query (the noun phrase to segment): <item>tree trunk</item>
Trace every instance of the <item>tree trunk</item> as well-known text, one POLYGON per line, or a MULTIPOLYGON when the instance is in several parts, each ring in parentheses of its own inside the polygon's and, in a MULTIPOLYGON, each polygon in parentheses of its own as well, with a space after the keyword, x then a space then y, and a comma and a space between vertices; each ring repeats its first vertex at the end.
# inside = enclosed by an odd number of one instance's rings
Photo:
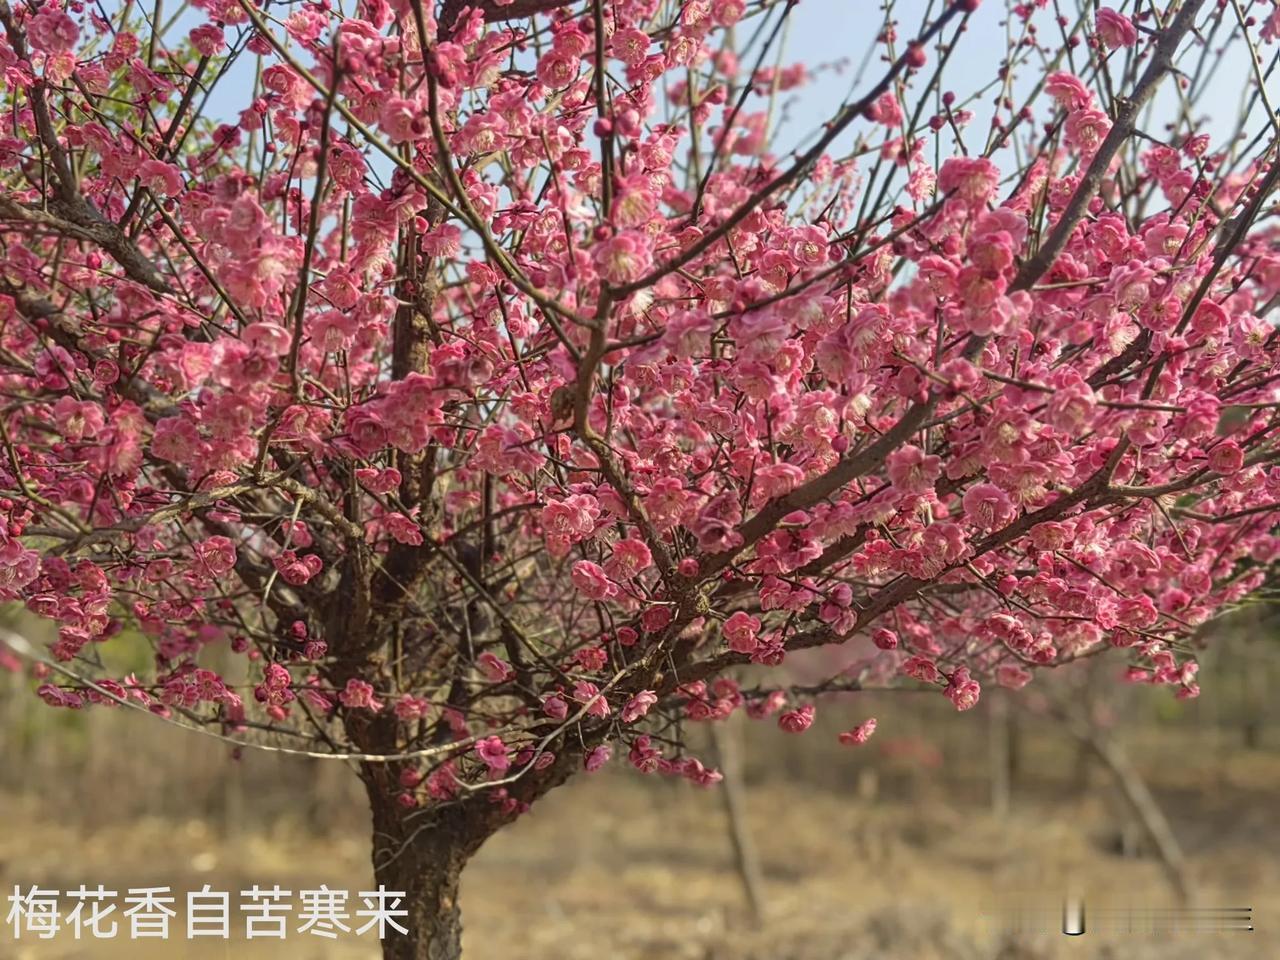
POLYGON ((408 917, 399 922, 408 929, 408 936, 390 928, 382 944, 383 960, 459 960, 461 953, 462 920, 458 900, 461 866, 456 863, 427 863, 406 854, 388 867, 374 869, 378 883, 387 889, 404 892, 406 896, 401 908, 408 910, 408 917))
POLYGON ((1010 813, 1013 775, 1013 726, 1009 703, 1002 690, 996 689, 990 702, 989 713, 989 736, 990 798, 992 815, 998 819, 1005 819, 1010 813))
POLYGON ((427 816, 420 810, 417 818, 396 803, 393 793, 379 789, 377 781, 366 780, 373 820, 373 860, 376 883, 385 889, 405 893, 400 909, 408 910, 408 916, 397 921, 408 930, 407 936, 389 926, 382 942, 383 960, 460 960, 462 923, 458 896, 462 869, 494 828, 482 819, 469 815, 464 807, 449 808, 427 816))
POLYGON ((1194 901, 1194 891, 1188 873, 1184 855, 1171 826, 1151 791, 1120 745, 1099 732, 1090 730, 1085 732, 1087 744, 1113 775, 1118 786, 1152 842, 1170 883, 1178 897, 1184 904, 1194 901))
POLYGON ((724 778, 719 788, 724 807, 738 875, 741 881, 753 924, 760 924, 765 916, 765 900, 763 892, 763 871, 751 834, 746 811, 746 788, 739 739, 741 729, 725 727, 729 721, 709 724, 713 750, 724 778))

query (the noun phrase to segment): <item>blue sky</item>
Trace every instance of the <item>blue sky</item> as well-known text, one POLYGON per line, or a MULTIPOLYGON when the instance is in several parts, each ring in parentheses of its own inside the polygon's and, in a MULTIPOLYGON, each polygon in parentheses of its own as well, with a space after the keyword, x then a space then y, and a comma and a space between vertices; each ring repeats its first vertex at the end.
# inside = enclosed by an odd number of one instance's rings
MULTIPOLYGON (((879 30, 883 14, 878 0, 800 0, 790 14, 782 57, 784 63, 803 62, 812 69, 824 68, 817 82, 789 95, 789 131, 792 135, 813 130, 829 117, 849 90, 853 75, 879 30), (843 60, 848 64, 840 73, 829 68, 843 60)), ((963 98, 991 80, 1006 47, 1006 3, 985 0, 970 19, 970 25, 948 67, 944 86, 963 98)), ((1220 66, 1209 99, 1225 108, 1211 119, 1216 130, 1227 133, 1241 87, 1253 84, 1247 56, 1241 46, 1220 66)), ((940 9, 942 0, 895 0, 894 17, 899 23, 900 43, 915 33, 926 11, 940 9)), ((1046 40, 1054 35, 1052 5, 1036 13, 1035 20, 1046 40)), ((217 98, 229 112, 245 93, 230 83, 224 97, 217 98)), ((1015 89, 1026 90, 1033 71, 1024 68, 1015 89)), ((182 32, 198 20, 189 14, 180 18, 177 30, 182 32)), ((878 77, 874 60, 864 77, 864 88, 878 77)), ((1112 0, 1112 5, 1126 12, 1133 4, 1127 0, 1112 0)), ((755 21, 738 29, 740 38, 751 34, 755 21)), ((1280 82, 1268 84, 1274 99, 1280 99, 1280 82)), ((1064 12, 1074 10, 1080 0, 1061 3, 1064 12)), ((277 3, 273 11, 282 16, 287 7, 277 3)), ((1173 106, 1174 98, 1165 97, 1162 105, 1173 106)), ((1276 48, 1263 48, 1264 59, 1276 48)), ((1223 15, 1233 20, 1229 6, 1223 15)), ((766 63, 775 63, 772 51, 766 63)), ((1097 0, 1082 0, 1093 5, 1097 0)), ((981 110, 989 99, 984 97, 981 110)))
MULTIPOLYGON (((847 58, 859 64, 882 20, 881 4, 872 0, 801 0, 793 11, 787 39, 787 59, 815 67, 847 58)), ((954 90, 961 100, 986 85, 993 77, 1006 48, 1007 6, 996 0, 983 0, 947 66, 943 88, 954 90)), ((1239 43, 1219 66, 1203 102, 1214 106, 1205 128, 1217 142, 1231 135, 1242 90, 1255 87, 1245 48, 1239 43)), ((839 77, 828 71, 818 84, 792 97, 787 128, 779 132, 790 138, 814 129, 828 118, 847 91, 851 70, 839 77)), ((893 5, 902 40, 915 33, 926 11, 942 6, 937 0, 899 0, 893 5)), ((1168 80, 1154 104, 1153 117, 1163 121, 1176 111, 1178 99, 1168 80)), ((1035 21, 1045 42, 1056 35, 1052 5, 1036 13, 1035 21)), ((972 107, 976 115, 970 129, 985 132, 990 121, 990 94, 972 107)), ((1034 70, 1025 66, 1014 85, 1015 102, 1022 102, 1035 80, 1034 70)), ((1280 75, 1267 82, 1273 104, 1280 100, 1280 75)), ((1130 0, 1111 0, 1110 5, 1126 13, 1134 7, 1130 0)), ((1266 119, 1259 106, 1249 130, 1258 131, 1266 119)), ((1079 4, 1070 0, 1059 4, 1066 15, 1073 16, 1079 4)), ((879 75, 869 68, 862 88, 870 85, 879 75)), ((1234 16, 1227 7, 1225 27, 1234 25, 1234 16)), ((1262 49, 1265 64, 1276 47, 1262 49)), ((1149 132, 1159 135, 1158 123, 1149 132)))
MULTIPOLYGON (((883 48, 878 46, 859 86, 853 87, 854 78, 883 21, 881 0, 799 0, 791 13, 780 60, 784 65, 803 61, 817 79, 804 87, 784 94, 775 112, 773 151, 780 154, 810 139, 838 110, 851 91, 859 95, 877 80, 885 66, 877 60, 883 48)), ((1006 49, 1007 5, 997 0, 983 0, 946 68, 942 89, 955 91, 960 103, 992 81, 1006 49)), ((1203 128, 1219 144, 1232 134, 1242 93, 1255 87, 1250 64, 1243 47, 1238 44, 1217 69, 1203 102, 1213 107, 1203 128)), ((248 104, 253 58, 246 55, 210 100, 209 115, 221 120, 234 120, 238 111, 248 104)), ((915 34, 926 13, 943 8, 943 0, 893 0, 894 17, 899 22, 899 45, 915 34)), ((1163 123, 1177 112, 1178 99, 1171 82, 1166 81, 1144 126, 1154 136, 1164 136, 1163 123)), ((971 149, 980 149, 989 128, 992 91, 969 105, 976 115, 964 136, 971 149)), ((1036 79, 1036 65, 1027 65, 1019 72, 1012 87, 1014 102, 1021 105, 1036 79)), ((1056 36, 1053 3, 1034 16, 1044 42, 1056 36)), ((1267 119, 1259 102, 1248 126, 1250 137, 1263 129, 1267 119)), ((190 12, 180 17, 174 41, 204 15, 190 12)), ((1097 0, 1060 0, 1061 9, 1073 18, 1082 1, 1093 7, 1097 0)), ((1280 102, 1280 73, 1268 82, 1273 102, 1280 102)), ((757 19, 738 27, 739 43, 753 34, 757 19)), ((1116 8, 1128 13, 1136 0, 1110 0, 1116 8)), ((1038 123, 1049 116, 1048 102, 1041 100, 1037 112, 1038 123)), ((852 132, 835 144, 834 153, 851 144, 852 132)), ((929 50, 930 62, 918 85, 930 76, 936 51, 929 50)), ((996 158, 1009 172, 1016 166, 1012 158, 996 158)), ((1224 27, 1234 27, 1234 17, 1228 5, 1224 27)), ((943 144, 944 155, 955 149, 947 135, 943 144)), ((765 62, 770 66, 777 62, 775 45, 765 62)), ((288 8, 278 3, 272 12, 284 17, 288 8)), ((744 70, 756 61, 754 53, 744 59, 744 70)), ((1263 49, 1264 58, 1274 56, 1275 46, 1263 49)), ((343 8, 354 7, 354 0, 342 0, 343 8)), ((867 130, 867 125, 859 121, 854 129, 867 130)))

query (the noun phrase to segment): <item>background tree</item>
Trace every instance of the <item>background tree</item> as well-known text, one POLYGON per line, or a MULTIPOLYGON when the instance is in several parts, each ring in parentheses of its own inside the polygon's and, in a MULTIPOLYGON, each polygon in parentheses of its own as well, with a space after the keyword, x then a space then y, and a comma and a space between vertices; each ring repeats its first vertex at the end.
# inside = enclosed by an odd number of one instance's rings
MULTIPOLYGON (((1010 6, 1006 50, 962 49, 978 1, 889 4, 853 94, 793 153, 772 151, 778 97, 806 77, 777 58, 793 2, 615 0, 273 5, 204 0, 167 21, 165 10, 0 3, 7 135, 0 143, 0 352, 3 539, 0 590, 59 625, 38 693, 61 708, 130 706, 238 743, 356 761, 369 797, 377 880, 408 895, 412 934, 384 944, 391 959, 459 956, 458 875, 485 839, 571 775, 623 753, 636 769, 712 784, 719 775, 681 747, 682 725, 745 712, 803 732, 821 692, 907 682, 934 687, 964 711, 990 681, 1018 688, 1040 670, 1117 648, 1131 679, 1195 696, 1197 627, 1259 586, 1278 549, 1277 336, 1268 318, 1280 294, 1274 198, 1278 125, 1260 52, 1280 31, 1278 8, 1255 1, 1010 6), (1198 109, 1225 50, 1245 54, 1253 72, 1235 130, 1211 138, 1198 109), (762 666, 859 636, 871 652, 826 681, 796 689, 762 666), (111 638, 136 625, 155 650, 151 675, 113 675, 111 638), (942 73, 955 56, 999 61, 990 84, 965 100, 946 90, 942 73), (209 667, 216 646, 244 655, 252 692, 209 667), (969 126, 979 108, 994 115, 986 133, 969 126)), ((858 745, 875 730, 871 718, 841 739, 858 745)))

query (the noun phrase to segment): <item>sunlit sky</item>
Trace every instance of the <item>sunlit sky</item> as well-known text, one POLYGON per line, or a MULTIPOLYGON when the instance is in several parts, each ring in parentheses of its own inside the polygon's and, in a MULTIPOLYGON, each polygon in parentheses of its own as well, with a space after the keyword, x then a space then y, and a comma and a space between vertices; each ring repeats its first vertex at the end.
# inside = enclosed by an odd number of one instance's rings
MULTIPOLYGON (((781 94, 773 114, 770 146, 777 155, 809 142, 852 94, 855 98, 877 81, 885 67, 879 58, 884 48, 876 48, 863 73, 858 73, 883 24, 882 0, 799 0, 790 14, 788 25, 764 62, 768 66, 803 63, 815 79, 801 88, 781 94)), ((954 91, 960 104, 992 82, 1007 47, 1008 5, 997 0, 983 0, 947 65, 941 89, 954 91)), ((1257 87, 1245 48, 1237 44, 1215 71, 1201 103, 1199 131, 1209 133, 1217 146, 1232 137, 1243 98, 1257 87)), ((252 58, 245 55, 213 95, 206 115, 232 122, 248 102, 253 73, 252 58)), ((943 8, 942 0, 892 0, 900 46, 917 32, 926 13, 943 8)), ((1176 114, 1178 99, 1172 83, 1167 79, 1140 128, 1154 136, 1165 137, 1165 124, 1176 114)), ((964 136, 971 148, 981 149, 989 129, 993 89, 966 105, 975 115, 964 136)), ((1038 58, 1017 71, 1012 88, 1014 103, 1023 103, 1037 78, 1038 58)), ((1059 35, 1054 22, 1054 4, 1034 14, 1042 43, 1049 44, 1059 35)), ((1267 119, 1257 97, 1246 131, 1250 139, 1264 129, 1267 119)), ((175 40, 204 16, 196 10, 180 15, 170 39, 175 40)), ((740 25, 736 34, 740 45, 755 32, 759 17, 740 25)), ((856 131, 868 128, 861 120, 832 149, 837 153, 851 144, 856 131)), ((1096 0, 1065 0, 1057 5, 1074 18, 1081 1, 1095 7, 1096 0)), ((1272 102, 1280 102, 1280 70, 1267 80, 1272 102)), ((1230 6, 1217 15, 1229 18, 1220 31, 1218 41, 1236 27, 1230 6)), ((1137 0, 1112 0, 1113 7, 1129 13, 1137 0)), ((996 161, 1010 173, 1016 164, 1013 158, 997 156, 996 161)), ((929 49, 930 62, 917 87, 930 75, 937 50, 929 49)), ((1049 103, 1038 103, 1037 120, 1049 117, 1049 103)), ((286 16, 290 7, 278 3, 271 10, 278 17, 286 16)), ((1263 48, 1264 63, 1271 63, 1277 47, 1263 48)), ((947 133, 943 136, 944 156, 955 149, 947 133)), ((744 70, 755 62, 755 52, 743 57, 744 70)), ((1181 61, 1190 70, 1199 54, 1181 61)), ((354 0, 342 0, 342 8, 355 8, 354 0)), ((1011 28, 1016 36, 1021 24, 1015 19, 1011 28)))
MULTIPOLYGON (((792 13, 784 61, 803 61, 809 68, 850 59, 852 67, 837 77, 833 70, 823 74, 820 82, 790 97, 787 122, 779 136, 796 137, 815 128, 831 116, 832 109, 848 92, 851 78, 882 23, 882 4, 873 0, 801 0, 792 13)), ((1006 24, 1009 18, 1006 3, 983 0, 947 66, 943 88, 953 90, 961 101, 991 82, 1007 47, 1006 24)), ((1206 130, 1218 141, 1232 135, 1242 91, 1256 87, 1244 48, 1239 44, 1218 68, 1203 103, 1211 106, 1206 130)), ((916 32, 926 11, 942 7, 938 0, 899 0, 893 5, 901 42, 916 32)), ((1178 99, 1169 80, 1155 102, 1149 133, 1160 136, 1162 125, 1175 111, 1178 99)), ((1034 14, 1042 43, 1049 45, 1058 34, 1053 19, 1055 5, 1034 14)), ((971 127, 975 134, 988 129, 992 96, 989 92, 971 107, 976 115, 971 127)), ((1037 78, 1030 64, 1021 70, 1014 85, 1015 102, 1022 103, 1037 78)), ((1280 98, 1280 74, 1267 83, 1274 103, 1280 98)), ((863 77, 862 90, 871 85, 878 77, 874 62, 863 77)), ((1249 131, 1256 134, 1266 119, 1259 107, 1249 131)), ((1127 0, 1112 0, 1111 6, 1128 13, 1135 5, 1127 0)), ((1067 16, 1073 16, 1079 4, 1068 2, 1058 4, 1067 16)), ((1230 10, 1222 14, 1232 20, 1223 27, 1235 24, 1230 10)), ((1276 52, 1274 47, 1262 50, 1265 57, 1276 52)), ((1158 6, 1166 9, 1173 4, 1160 2, 1158 6)))

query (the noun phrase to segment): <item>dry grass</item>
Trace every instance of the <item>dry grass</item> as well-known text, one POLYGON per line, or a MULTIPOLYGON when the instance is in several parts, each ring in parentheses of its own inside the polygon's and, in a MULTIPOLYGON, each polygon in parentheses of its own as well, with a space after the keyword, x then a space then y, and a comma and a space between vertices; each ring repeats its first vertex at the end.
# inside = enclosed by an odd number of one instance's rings
MULTIPOLYGON (((490 843, 469 869, 463 892, 468 957, 524 960, 790 960, 1053 960, 1082 957, 1128 960, 1260 960, 1280 955, 1280 828, 1273 816, 1280 757, 1256 751, 1229 789, 1180 790, 1166 795, 1206 905, 1253 905, 1258 929, 1253 934, 1091 935, 1075 940, 1050 932, 1010 940, 984 912, 1020 896, 1054 909, 1070 880, 1082 885, 1091 906, 1174 903, 1158 866, 1152 859, 1119 857, 1110 847, 1114 820, 1103 789, 1070 798, 1020 796, 1012 816, 998 822, 984 809, 946 804, 937 796, 871 801, 798 783, 752 786, 750 797, 751 826, 765 867, 769 916, 759 929, 751 924, 733 864, 722 808, 716 792, 638 783, 625 773, 598 776, 547 799, 533 814, 490 843)), ((32 803, 0 804, 0 884, 38 882, 64 888, 84 881, 137 886, 156 882, 187 890, 208 882, 216 889, 273 883, 357 888, 369 882, 365 840, 357 822, 336 825, 341 839, 321 839, 285 827, 268 834, 222 836, 198 819, 178 826, 151 819, 88 832, 41 821, 32 803)), ((349 939, 330 944, 293 936, 287 943, 76 944, 67 934, 48 944, 0 942, 0 955, 18 960, 136 960, 288 957, 292 960, 355 960, 377 956, 372 944, 349 939)))
MULTIPOLYGON (((720 793, 642 778, 623 769, 597 774, 553 794, 486 846, 466 873, 462 895, 467 960, 1104 960, 1273 960, 1280 955, 1280 735, 1265 720, 1278 660, 1258 649, 1237 663, 1211 664, 1203 700, 1176 704, 1167 697, 1115 697, 1113 720, 1173 824, 1205 906, 1253 906, 1257 929, 1253 934, 1007 935, 983 912, 1021 899, 1056 910, 1069 883, 1083 888, 1089 908, 1171 905, 1174 897, 1156 860, 1118 855, 1118 839, 1129 816, 1101 768, 1081 766, 1076 746, 1052 719, 1017 714, 1019 768, 1011 815, 997 819, 988 804, 990 731, 984 707, 959 716, 942 700, 871 694, 825 702, 809 735, 789 738, 770 724, 747 724, 750 827, 764 866, 768 917, 753 926, 734 864, 720 793), (872 714, 881 717, 881 731, 871 745, 854 751, 835 746, 835 733, 872 714), (1245 721, 1262 724, 1250 750, 1241 746, 1245 721)), ((361 890, 371 883, 366 818, 354 779, 340 764, 290 763, 252 751, 237 763, 218 745, 122 712, 70 715, 36 706, 17 677, 0 689, 0 906, 15 883, 66 889, 82 884, 240 890, 253 884, 361 890)), ((0 928, 0 960, 376 960, 372 941, 146 942, 12 942, 0 928)))

